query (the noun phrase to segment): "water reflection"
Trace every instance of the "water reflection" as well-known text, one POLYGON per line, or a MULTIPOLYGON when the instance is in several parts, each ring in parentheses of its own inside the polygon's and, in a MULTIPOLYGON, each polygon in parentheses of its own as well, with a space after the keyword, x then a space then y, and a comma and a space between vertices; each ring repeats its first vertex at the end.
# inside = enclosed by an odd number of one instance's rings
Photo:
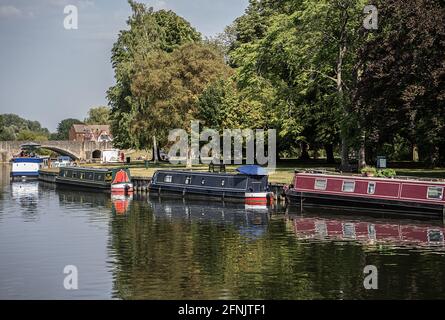
POLYGON ((437 223, 435 224, 417 221, 386 219, 372 219, 362 216, 354 217, 336 216, 325 211, 321 214, 299 215, 289 215, 288 220, 298 239, 302 240, 347 241, 353 241, 363 245, 386 245, 402 247, 429 247, 438 250, 445 250, 445 243, 444 239, 445 229, 442 224, 437 223))
POLYGON ((253 240, 262 236, 267 231, 269 211, 267 207, 259 206, 250 206, 240 203, 209 202, 197 200, 184 200, 186 199, 177 200, 171 199, 167 200, 156 197, 149 197, 149 204, 155 217, 162 219, 187 221, 191 223, 197 222, 202 223, 210 223, 218 225, 230 225, 239 230, 240 235, 253 240))

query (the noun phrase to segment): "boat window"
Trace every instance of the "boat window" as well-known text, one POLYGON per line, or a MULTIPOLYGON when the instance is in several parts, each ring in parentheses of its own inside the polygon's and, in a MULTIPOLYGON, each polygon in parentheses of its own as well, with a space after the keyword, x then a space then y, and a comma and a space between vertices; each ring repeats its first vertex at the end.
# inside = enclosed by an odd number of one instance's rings
POLYGON ((66 173, 66 177, 67 177, 71 178, 72 176, 72 171, 67 171, 66 173))
POLYGON ((224 187, 225 185, 225 180, 224 178, 221 182, 221 186, 224 187))
POLYGON ((327 180, 325 179, 318 179, 316 180, 315 181, 315 190, 326 190, 327 186, 327 180))
POLYGON ((443 187, 429 187, 428 190, 427 198, 430 199, 438 200, 442 200, 443 196, 443 187))
POLYGON ((170 175, 166 175, 164 178, 164 182, 169 183, 173 182, 172 181, 172 176, 170 175))
POLYGON ((430 229, 432 230, 428 230, 428 241, 431 242, 436 243, 440 243, 444 242, 444 235, 442 231, 440 230, 430 229))
POLYGON ((92 172, 88 172, 87 174, 86 172, 86 179, 90 180, 94 180, 94 174, 92 172))
POLYGON ((190 183, 191 185, 191 177, 186 177, 185 184, 189 185, 190 183))
POLYGON ((368 185, 368 194, 375 194, 376 187, 376 183, 374 182, 369 182, 368 185))
POLYGON ((344 181, 343 184, 342 191, 345 192, 351 192, 351 193, 355 191, 355 182, 353 181, 344 181))
POLYGON ((64 177, 66 177, 66 171, 64 170, 61 171, 61 176, 64 177))
POLYGON ((98 181, 103 181, 104 179, 104 175, 102 174, 96 174, 95 176, 95 180, 98 181))
POLYGON ((74 171, 72 174, 72 178, 77 178, 77 172, 74 171))
POLYGON ((204 185, 205 185, 206 182, 205 179, 202 179, 201 184, 204 185))
POLYGON ((81 172, 83 173, 80 173, 80 179, 83 179, 81 180, 85 179, 85 173, 81 172))

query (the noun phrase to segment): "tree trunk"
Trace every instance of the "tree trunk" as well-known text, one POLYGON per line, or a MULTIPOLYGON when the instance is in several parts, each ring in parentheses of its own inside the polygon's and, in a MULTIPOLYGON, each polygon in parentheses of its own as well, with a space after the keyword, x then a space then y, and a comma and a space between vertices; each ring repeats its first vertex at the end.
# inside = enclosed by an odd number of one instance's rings
POLYGON ((415 143, 412 148, 412 161, 415 162, 419 162, 419 152, 418 147, 415 143))
POLYGON ((349 168, 349 149, 347 139, 343 136, 341 139, 341 169, 344 170, 348 170, 349 168))
POLYGON ((310 157, 308 151, 308 146, 306 142, 301 142, 300 146, 301 148, 301 154, 300 159, 305 161, 310 160, 310 157))
POLYGON ((365 142, 365 138, 364 134, 361 138, 359 153, 359 169, 361 169, 367 166, 366 159, 366 151, 365 142))
POLYGON ((158 150, 157 141, 155 136, 153 136, 153 161, 156 165, 159 161, 159 152, 158 150))
POLYGON ((326 144, 325 147, 326 156, 326 160, 328 164, 334 164, 335 162, 334 152, 334 148, 333 144, 326 144))

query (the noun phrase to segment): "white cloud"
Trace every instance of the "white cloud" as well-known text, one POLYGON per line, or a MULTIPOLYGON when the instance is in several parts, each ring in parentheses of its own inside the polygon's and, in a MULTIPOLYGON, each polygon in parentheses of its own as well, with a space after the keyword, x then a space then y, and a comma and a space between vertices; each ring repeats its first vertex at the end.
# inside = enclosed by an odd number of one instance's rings
POLYGON ((0 17, 5 17, 3 18, 12 17, 18 17, 22 15, 22 11, 14 6, 10 5, 2 5, 4 6, 0 6, 0 17))

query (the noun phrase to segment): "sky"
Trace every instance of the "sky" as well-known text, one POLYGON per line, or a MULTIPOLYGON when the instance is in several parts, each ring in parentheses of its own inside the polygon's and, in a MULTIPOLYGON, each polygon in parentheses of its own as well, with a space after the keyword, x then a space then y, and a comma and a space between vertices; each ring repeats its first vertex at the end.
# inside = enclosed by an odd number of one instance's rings
MULTIPOLYGON (((130 8, 126 0, 0 0, 0 113, 14 113, 26 119, 38 121, 51 131, 55 131, 60 120, 70 118, 84 119, 91 106, 107 105, 106 94, 107 89, 114 84, 114 76, 110 61, 112 44, 116 41, 119 30, 126 29, 126 21, 130 13, 130 8), (69 13, 64 13, 64 8, 68 5, 75 5, 78 11, 78 29, 65 30, 64 21, 69 13)), ((218 34, 237 17, 243 14, 248 4, 248 0, 139 0, 157 10, 161 9, 172 10, 189 21, 204 36, 210 37, 218 34)))

